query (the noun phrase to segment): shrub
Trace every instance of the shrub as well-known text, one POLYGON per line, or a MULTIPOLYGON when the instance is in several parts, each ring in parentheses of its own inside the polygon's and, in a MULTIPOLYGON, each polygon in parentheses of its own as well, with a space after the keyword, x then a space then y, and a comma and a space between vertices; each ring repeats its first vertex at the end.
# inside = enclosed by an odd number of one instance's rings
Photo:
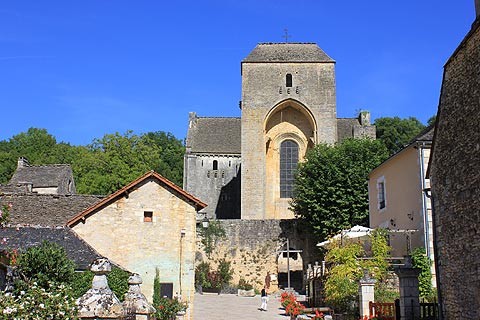
POLYGON ((25 289, 20 291, 16 294, 7 294, 0 292, 0 310, 4 310, 0 314, 0 320, 22 319, 23 320, 52 319, 58 320, 77 319, 77 311, 74 298, 69 287, 62 284, 58 284, 51 282, 45 283, 46 288, 40 286, 35 282, 31 282, 25 289))
POLYGON ((238 289, 247 290, 249 290, 253 289, 253 285, 248 282, 243 278, 240 278, 239 281, 238 285, 238 289))
POLYGON ((436 296, 435 292, 432 287, 431 260, 427 256, 424 248, 417 248, 413 250, 411 255, 412 259, 412 263, 413 267, 420 269, 420 273, 418 278, 419 280, 419 287, 420 297, 429 300, 434 300, 434 296, 436 296))
POLYGON ((195 271, 195 284, 196 286, 200 286, 204 288, 208 288, 212 287, 207 277, 210 271, 210 264, 207 262, 202 262, 196 266, 195 271))
MULTIPOLYGON (((128 291, 128 278, 130 277, 130 273, 115 266, 113 266, 111 272, 107 274, 107 278, 109 287, 115 294, 120 301, 123 301, 125 293, 128 291)), ((71 282, 71 285, 73 289, 72 293, 75 298, 79 298, 89 290, 92 286, 92 282, 94 275, 91 271, 86 271, 82 272, 77 272, 75 273, 71 282)))
POLYGON ((154 304, 155 310, 156 308, 155 316, 157 320, 174 320, 178 312, 184 311, 188 308, 187 304, 181 301, 176 298, 172 299, 162 297, 159 299, 158 304, 154 304))
POLYGON ((29 280, 36 281, 39 286, 47 289, 49 281, 61 284, 68 284, 73 280, 74 274, 74 264, 66 255, 65 251, 62 247, 55 243, 44 241, 41 245, 29 248, 20 254, 17 262, 19 272, 29 280))

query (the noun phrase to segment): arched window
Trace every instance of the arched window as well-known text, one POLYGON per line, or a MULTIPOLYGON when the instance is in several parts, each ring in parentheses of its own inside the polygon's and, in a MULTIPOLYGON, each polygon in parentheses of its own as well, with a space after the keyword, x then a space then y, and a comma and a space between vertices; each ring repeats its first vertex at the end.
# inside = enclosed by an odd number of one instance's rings
POLYGON ((219 161, 215 160, 213 162, 213 170, 218 170, 218 162, 219 161))
POLYGON ((286 140, 281 143, 280 148, 280 198, 291 198, 293 195, 294 171, 296 170, 298 162, 299 156, 299 149, 298 145, 295 141, 291 140, 286 140))
POLYGON ((286 87, 292 87, 292 75, 290 74, 286 74, 286 87))

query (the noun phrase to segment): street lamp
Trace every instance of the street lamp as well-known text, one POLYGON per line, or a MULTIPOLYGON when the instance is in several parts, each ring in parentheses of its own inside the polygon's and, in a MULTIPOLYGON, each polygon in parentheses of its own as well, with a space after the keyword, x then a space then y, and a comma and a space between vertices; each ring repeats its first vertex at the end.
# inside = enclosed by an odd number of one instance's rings
POLYGON ((209 220, 207 216, 207 212, 206 214, 205 212, 204 217, 202 220, 202 227, 205 229, 207 229, 209 225, 209 220))

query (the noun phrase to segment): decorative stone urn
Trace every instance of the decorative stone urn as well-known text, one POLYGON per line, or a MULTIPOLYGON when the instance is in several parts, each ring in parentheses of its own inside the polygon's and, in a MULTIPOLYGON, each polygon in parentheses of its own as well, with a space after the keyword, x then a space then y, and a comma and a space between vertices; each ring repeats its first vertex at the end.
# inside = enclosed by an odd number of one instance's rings
POLYGON ((135 320, 146 320, 150 319, 150 315, 156 311, 154 307, 149 303, 143 293, 141 292, 140 285, 142 282, 141 276, 135 273, 128 278, 129 289, 125 296, 123 305, 125 310, 132 311, 136 316, 135 320))
POLYGON ((111 265, 108 259, 104 258, 101 258, 94 261, 91 266, 90 270, 95 274, 92 283, 92 288, 88 290, 85 294, 76 301, 79 309, 79 317, 82 319, 116 319, 124 316, 125 314, 124 308, 119 300, 111 290, 108 285, 107 279, 107 275, 111 270, 111 265))

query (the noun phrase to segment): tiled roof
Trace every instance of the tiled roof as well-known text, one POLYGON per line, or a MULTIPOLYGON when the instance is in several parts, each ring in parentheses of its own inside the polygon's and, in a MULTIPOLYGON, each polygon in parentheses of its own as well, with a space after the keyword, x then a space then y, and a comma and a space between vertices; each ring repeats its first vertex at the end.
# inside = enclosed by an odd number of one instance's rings
POLYGON ((5 204, 12 204, 10 211, 10 219, 9 223, 12 225, 30 225, 53 226, 65 226, 66 222, 80 212, 91 206, 102 199, 102 196, 78 195, 34 194, 36 193, 24 193, 22 194, 5 194, 0 197, 0 203, 5 204))
POLYGON ((103 199, 94 205, 79 213, 67 222, 67 226, 71 227, 75 225, 80 221, 90 215, 95 213, 99 209, 115 201, 137 187, 144 182, 150 179, 155 179, 161 183, 164 186, 181 198, 195 206, 196 210, 198 211, 206 207, 207 205, 189 193, 154 171, 150 171, 133 181, 129 184, 103 199))
POLYGON ((33 188, 52 187, 58 187, 58 193, 60 194, 75 193, 67 191, 69 182, 73 183, 73 176, 71 167, 67 164, 53 164, 55 165, 28 166, 18 167, 7 185, 16 186, 20 184, 29 183, 33 184, 33 188))
POLYGON ((187 136, 186 147, 190 149, 192 153, 228 154, 241 154, 241 118, 231 117, 197 117, 190 126, 187 136))
POLYGON ((6 243, 0 242, 0 250, 18 249, 23 250, 33 246, 40 245, 43 241, 47 241, 56 243, 64 248, 68 257, 75 262, 77 269, 82 270, 88 269, 90 263, 96 259, 102 257, 99 253, 84 241, 72 230, 66 227, 6 227, 0 229, 0 237, 6 239, 6 243))
POLYGON ((327 55, 317 44, 313 43, 259 43, 241 63, 250 62, 310 62, 314 63, 323 62, 334 62, 334 60, 327 55))

